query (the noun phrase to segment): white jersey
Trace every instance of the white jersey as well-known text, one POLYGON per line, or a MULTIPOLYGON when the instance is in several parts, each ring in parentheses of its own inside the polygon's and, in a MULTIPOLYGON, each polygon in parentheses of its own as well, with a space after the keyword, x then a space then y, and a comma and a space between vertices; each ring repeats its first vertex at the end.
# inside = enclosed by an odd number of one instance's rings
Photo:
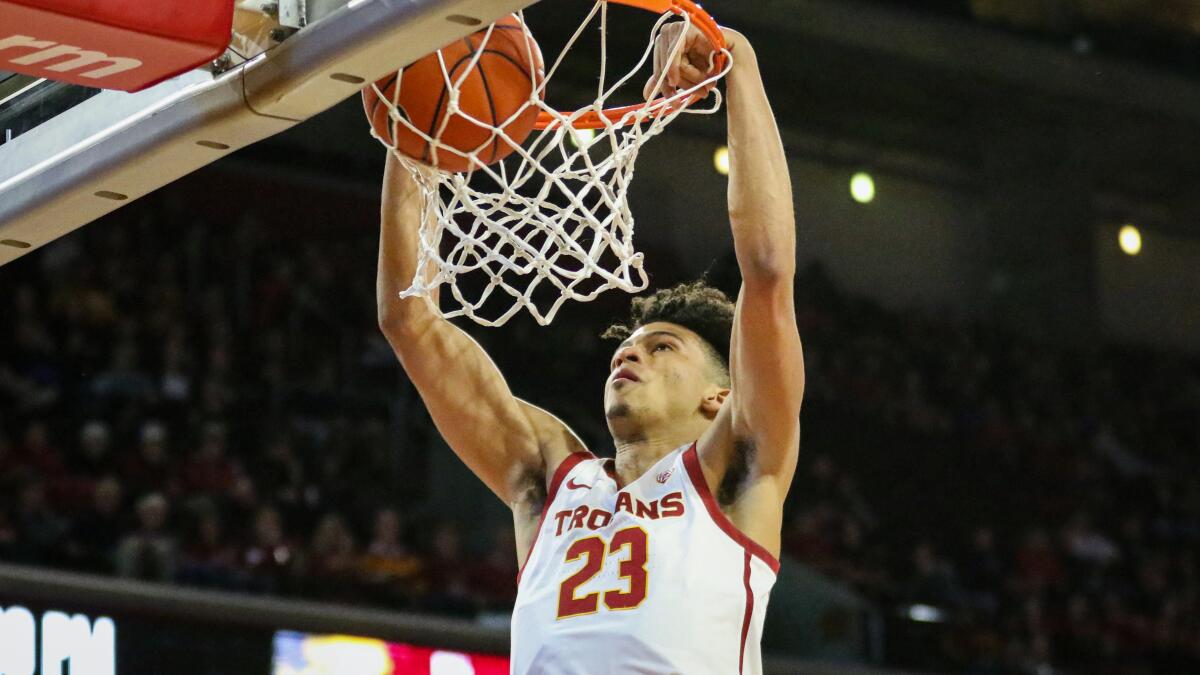
POLYGON ((555 472, 531 550, 518 579, 518 594, 512 620, 512 674, 562 675, 647 674, 761 674, 760 641, 769 593, 778 572, 778 560, 735 528, 709 493, 694 443, 671 452, 631 485, 618 486, 610 462, 586 453, 572 454, 555 472))

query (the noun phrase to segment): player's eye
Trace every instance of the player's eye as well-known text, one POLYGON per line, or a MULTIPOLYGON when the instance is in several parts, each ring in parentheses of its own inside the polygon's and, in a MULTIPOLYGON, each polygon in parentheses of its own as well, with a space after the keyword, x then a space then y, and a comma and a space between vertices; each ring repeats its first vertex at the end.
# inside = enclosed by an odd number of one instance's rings
POLYGON ((669 350, 674 348, 670 344, 666 343, 659 343, 654 347, 654 351, 659 351, 665 349, 669 350))

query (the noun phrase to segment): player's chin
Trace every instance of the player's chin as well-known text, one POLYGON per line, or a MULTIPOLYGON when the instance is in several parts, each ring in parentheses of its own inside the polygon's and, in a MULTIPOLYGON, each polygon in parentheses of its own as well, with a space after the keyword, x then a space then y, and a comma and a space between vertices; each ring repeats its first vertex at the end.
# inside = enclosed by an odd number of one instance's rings
POLYGON ((612 402, 624 400, 628 398, 630 392, 634 387, 629 386, 632 382, 625 380, 619 380, 607 383, 604 394, 604 398, 606 407, 612 402))
POLYGON ((630 413, 630 408, 627 404, 619 402, 612 402, 605 406, 605 417, 610 420, 628 417, 630 413))

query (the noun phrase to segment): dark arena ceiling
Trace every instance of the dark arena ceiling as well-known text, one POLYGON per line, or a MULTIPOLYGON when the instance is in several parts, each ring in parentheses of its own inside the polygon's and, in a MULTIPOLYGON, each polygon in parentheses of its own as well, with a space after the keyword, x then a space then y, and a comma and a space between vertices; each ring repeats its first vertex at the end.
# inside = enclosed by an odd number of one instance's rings
POLYGON ((1200 3, 1193 0, 873 0, 878 3, 974 19, 984 23, 1050 39, 1082 40, 1079 46, 1122 57, 1146 61, 1196 75, 1200 72, 1200 3))

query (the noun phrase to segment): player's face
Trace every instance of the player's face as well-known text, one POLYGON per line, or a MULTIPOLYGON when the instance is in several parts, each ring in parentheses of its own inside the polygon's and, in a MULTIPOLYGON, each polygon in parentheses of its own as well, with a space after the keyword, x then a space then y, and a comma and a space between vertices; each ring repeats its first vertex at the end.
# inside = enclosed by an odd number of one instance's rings
POLYGON ((695 413, 706 393, 714 384, 710 381, 711 371, 701 338, 687 328, 669 322, 656 322, 641 326, 619 346, 612 356, 605 391, 605 412, 610 421, 617 417, 631 415, 648 421, 652 418, 666 419, 695 413))

